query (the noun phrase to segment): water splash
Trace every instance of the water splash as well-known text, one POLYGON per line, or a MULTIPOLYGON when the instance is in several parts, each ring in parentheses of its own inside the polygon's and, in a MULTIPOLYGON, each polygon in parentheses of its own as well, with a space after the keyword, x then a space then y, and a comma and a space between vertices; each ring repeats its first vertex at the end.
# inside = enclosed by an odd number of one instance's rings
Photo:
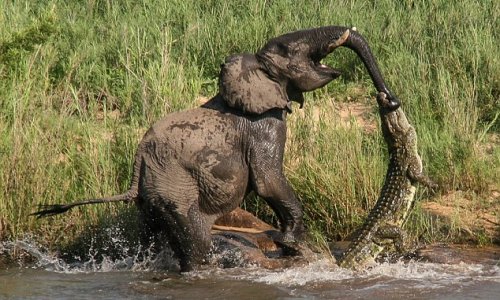
POLYGON ((93 237, 91 240, 89 250, 83 257, 75 256, 69 259, 62 259, 58 253, 51 252, 45 247, 39 244, 33 236, 28 236, 12 241, 6 241, 0 242, 0 254, 11 258, 16 265, 20 267, 26 267, 61 273, 66 273, 70 274, 121 271, 139 271, 172 270, 178 269, 178 264, 171 251, 167 250, 157 253, 152 250, 153 246, 143 249, 140 245, 132 246, 120 236, 114 228, 110 228, 108 233, 110 238, 108 245, 103 248, 98 248, 93 237))
MULTIPOLYGON (((92 236, 86 245, 87 250, 82 256, 63 254, 50 251, 38 242, 34 236, 27 235, 14 241, 0 241, 0 255, 4 254, 7 257, 11 257, 17 266, 34 268, 52 272, 73 274, 78 273, 88 273, 122 271, 179 271, 178 262, 171 250, 167 249, 155 254, 154 245, 144 248, 137 242, 131 242, 125 233, 123 228, 119 225, 107 228, 98 236, 92 236)), ((220 268, 225 268, 229 266, 244 266, 244 260, 241 252, 236 249, 227 249, 221 250, 214 246, 208 260, 210 265, 220 268)))

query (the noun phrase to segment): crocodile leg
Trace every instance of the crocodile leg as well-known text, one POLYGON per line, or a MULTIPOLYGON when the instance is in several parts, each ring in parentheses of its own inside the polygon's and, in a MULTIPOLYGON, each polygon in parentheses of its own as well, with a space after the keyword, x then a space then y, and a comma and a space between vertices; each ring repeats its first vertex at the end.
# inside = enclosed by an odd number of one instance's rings
POLYGON ((407 234, 403 229, 398 226, 394 225, 387 225, 389 224, 379 227, 376 233, 373 238, 373 242, 381 246, 394 245, 395 249, 398 253, 407 253, 407 234))
POLYGON ((422 172, 415 172, 415 171, 411 166, 408 170, 408 177, 414 182, 416 182, 432 190, 434 190, 439 186, 435 183, 427 176, 422 172))

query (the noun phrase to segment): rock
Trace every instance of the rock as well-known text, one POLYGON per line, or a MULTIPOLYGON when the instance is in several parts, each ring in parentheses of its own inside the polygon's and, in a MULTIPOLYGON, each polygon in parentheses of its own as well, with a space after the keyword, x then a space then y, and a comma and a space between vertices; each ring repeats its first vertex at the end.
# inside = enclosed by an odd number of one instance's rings
POLYGON ((308 262, 303 256, 295 256, 289 255, 286 248, 274 242, 271 236, 264 233, 258 234, 239 232, 218 231, 214 233, 213 237, 214 249, 214 255, 215 259, 212 263, 225 268, 246 266, 250 265, 257 266, 269 269, 280 269, 294 266, 303 265, 308 262), (263 247, 262 240, 268 240, 263 247))
POLYGON ((260 231, 273 230, 277 230, 272 226, 259 219, 252 214, 240 208, 236 208, 236 209, 225 215, 216 220, 215 225, 220 226, 233 227, 244 228, 248 228, 254 230, 255 232, 260 231))
POLYGON ((218 219, 212 229, 214 249, 216 261, 213 263, 223 267, 234 267, 248 265, 254 265, 270 269, 277 269, 300 265, 304 265, 310 257, 311 251, 304 246, 300 245, 289 246, 280 242, 282 236, 281 232, 272 226, 264 222, 245 210, 238 208, 228 214, 218 219))

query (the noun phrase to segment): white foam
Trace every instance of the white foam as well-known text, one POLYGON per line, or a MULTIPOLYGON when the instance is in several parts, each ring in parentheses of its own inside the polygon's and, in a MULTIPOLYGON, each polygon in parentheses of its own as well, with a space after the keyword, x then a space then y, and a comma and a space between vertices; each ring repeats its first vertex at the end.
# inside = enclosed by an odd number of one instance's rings
POLYGON ((303 267, 291 268, 279 271, 263 271, 251 280, 258 282, 263 282, 269 284, 283 284, 289 286, 302 286, 314 282, 336 281, 348 279, 353 277, 353 271, 339 268, 326 259, 321 259, 303 267))
POLYGON ((473 281, 488 280, 500 283, 500 266, 489 266, 477 264, 468 264, 462 263, 453 265, 432 263, 414 262, 385 263, 377 265, 370 269, 362 271, 353 271, 337 267, 326 260, 320 260, 304 267, 292 268, 281 271, 258 271, 253 274, 245 277, 251 280, 274 285, 276 284, 288 286, 303 286, 307 284, 316 283, 334 282, 352 279, 384 278, 389 281, 394 280, 408 280, 417 282, 428 287, 440 287, 455 284, 459 281, 466 283, 473 281))

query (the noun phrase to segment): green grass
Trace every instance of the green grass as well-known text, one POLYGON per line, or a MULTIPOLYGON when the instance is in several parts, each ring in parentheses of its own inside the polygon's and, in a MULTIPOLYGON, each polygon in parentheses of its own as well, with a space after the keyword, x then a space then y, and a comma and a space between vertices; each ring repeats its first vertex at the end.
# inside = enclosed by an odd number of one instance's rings
MULTIPOLYGON (((167 113, 199 105, 199 97, 212 97, 217 91, 217 77, 220 63, 230 54, 257 51, 269 38, 294 30, 325 25, 356 26, 369 42, 390 87, 402 99, 404 109, 419 135, 419 144, 426 170, 446 191, 467 190, 481 198, 500 182, 500 152, 497 141, 491 155, 484 157, 477 152, 492 134, 499 134, 500 89, 499 28, 500 5, 498 1, 451 1, 439 0, 417 1, 307 1, 303 3, 288 0, 266 1, 105 0, 71 1, 1 1, 0 6, 0 186, 0 217, 6 219, 14 236, 30 233, 37 235, 48 244, 67 244, 89 229, 109 226, 111 216, 134 215, 133 209, 117 205, 89 207, 41 222, 27 216, 40 204, 58 203, 113 194, 126 190, 130 180, 133 156, 139 139, 151 124, 167 113)), ((359 59, 347 49, 339 49, 325 61, 344 70, 344 76, 321 90, 307 95, 304 112, 291 115, 285 167, 288 177, 304 205, 307 225, 315 236, 327 240, 343 239, 358 226, 376 199, 385 174, 387 153, 379 131, 367 132, 358 126, 348 129, 336 125, 331 103, 346 101, 347 97, 373 105, 375 115, 374 89, 359 59), (320 120, 311 116, 314 108, 320 108, 320 120)), ((453 240, 458 235, 441 230, 441 226, 417 208, 408 227, 416 235, 425 235, 428 240, 453 240)), ((262 201, 249 198, 244 205, 269 221, 274 219, 262 201)), ((429 195, 420 188, 419 200, 429 195)))

